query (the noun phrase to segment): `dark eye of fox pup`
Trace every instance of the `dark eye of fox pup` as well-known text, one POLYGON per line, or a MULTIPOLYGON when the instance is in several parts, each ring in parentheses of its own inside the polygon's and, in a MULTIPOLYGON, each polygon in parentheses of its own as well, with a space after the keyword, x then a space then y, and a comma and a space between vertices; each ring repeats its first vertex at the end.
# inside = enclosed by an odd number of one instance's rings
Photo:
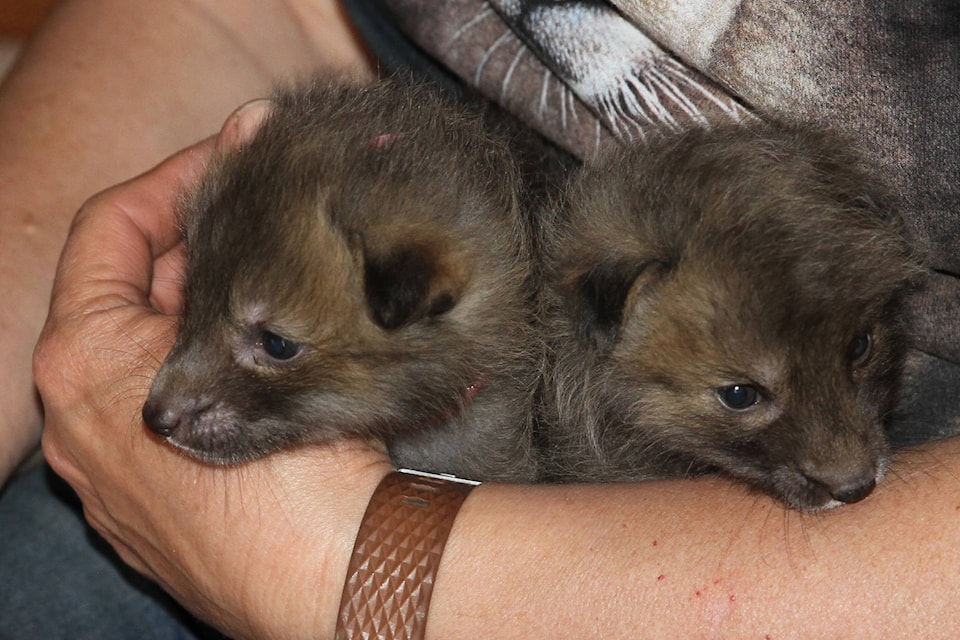
POLYGON ((732 384, 716 389, 717 396, 721 403, 727 408, 734 411, 745 411, 758 404, 761 399, 761 393, 755 386, 748 384, 732 384))
POLYGON ((260 341, 260 344, 266 354, 275 360, 281 361, 290 360, 301 352, 302 348, 301 344, 291 341, 281 336, 269 331, 263 331, 260 341))
POLYGON ((853 338, 848 345, 848 357, 853 365, 858 365, 864 362, 870 354, 872 344, 872 340, 869 333, 863 333, 853 338))
MULTIPOLYGON (((746 411, 759 403, 762 399, 762 394, 755 385, 747 384, 731 384, 716 389, 716 395, 721 404, 728 409, 735 411, 746 411)), ((847 346, 847 355, 850 361, 854 366, 858 366, 867 360, 870 354, 872 345, 872 339, 870 333, 863 333, 854 337, 847 346)))

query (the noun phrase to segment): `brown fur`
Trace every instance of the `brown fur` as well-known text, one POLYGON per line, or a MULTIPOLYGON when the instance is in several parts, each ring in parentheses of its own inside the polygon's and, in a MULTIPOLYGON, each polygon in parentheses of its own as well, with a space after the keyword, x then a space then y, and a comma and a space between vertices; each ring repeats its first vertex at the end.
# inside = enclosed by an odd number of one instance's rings
POLYGON ((864 498, 886 471, 889 451, 882 426, 895 401, 904 348, 900 320, 901 298, 918 271, 896 217, 878 205, 882 200, 848 145, 825 132, 755 123, 671 136, 646 147, 620 151, 589 167, 570 188, 553 235, 547 297, 552 366, 546 380, 544 431, 550 478, 571 481, 615 481, 719 472, 762 490, 801 510, 815 510, 864 498), (719 400, 735 383, 759 390, 758 403, 734 411, 719 400), (858 336, 870 335, 869 352, 857 358, 858 336))
POLYGON ((481 479, 531 480, 536 474, 531 441, 531 405, 541 360, 531 328, 529 229, 517 206, 518 176, 508 148, 471 111, 451 105, 431 91, 387 83, 365 88, 320 83, 277 95, 275 110, 246 148, 222 159, 186 207, 184 222, 188 250, 187 299, 178 341, 155 379, 143 416, 149 426, 192 455, 214 463, 235 463, 296 444, 356 436, 385 437, 397 464, 481 479), (272 357, 268 350, 294 342, 301 350, 288 359, 272 357))

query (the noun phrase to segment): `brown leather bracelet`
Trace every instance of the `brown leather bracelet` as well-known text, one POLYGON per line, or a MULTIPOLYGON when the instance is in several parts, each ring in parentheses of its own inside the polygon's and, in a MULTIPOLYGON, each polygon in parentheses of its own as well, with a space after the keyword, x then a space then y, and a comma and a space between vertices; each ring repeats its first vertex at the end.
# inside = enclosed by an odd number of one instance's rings
POLYGON ((382 640, 423 640, 426 618, 435 578, 444 546, 458 511, 476 482, 400 469, 385 477, 372 496, 358 533, 341 599, 335 638, 341 640, 377 639, 382 640))

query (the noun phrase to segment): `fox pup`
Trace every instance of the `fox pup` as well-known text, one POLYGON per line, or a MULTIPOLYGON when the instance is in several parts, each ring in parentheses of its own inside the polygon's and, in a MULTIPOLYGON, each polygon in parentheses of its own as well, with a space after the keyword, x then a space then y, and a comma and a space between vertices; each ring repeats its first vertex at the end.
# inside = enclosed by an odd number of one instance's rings
POLYGON ((316 80, 312 85, 278 93, 272 112, 245 148, 222 157, 184 207, 182 222, 187 252, 185 300, 178 340, 156 376, 142 414, 146 424, 176 447, 213 464, 231 464, 261 456, 280 448, 347 437, 383 437, 396 464, 486 480, 526 481, 538 474, 532 443, 532 405, 542 357, 532 326, 530 228, 517 203, 518 177, 511 151, 472 110, 448 102, 432 90, 385 81, 368 87, 316 80))
POLYGON ((902 300, 920 271, 896 216, 881 206, 882 199, 850 146, 827 132, 806 127, 755 123, 670 135, 645 147, 619 150, 585 169, 568 189, 549 242, 546 294, 551 361, 545 381, 543 430, 547 478, 563 481, 626 481, 717 472, 768 493, 795 509, 813 511, 864 499, 883 477, 890 458, 883 425, 895 402, 905 347, 900 318, 902 300))

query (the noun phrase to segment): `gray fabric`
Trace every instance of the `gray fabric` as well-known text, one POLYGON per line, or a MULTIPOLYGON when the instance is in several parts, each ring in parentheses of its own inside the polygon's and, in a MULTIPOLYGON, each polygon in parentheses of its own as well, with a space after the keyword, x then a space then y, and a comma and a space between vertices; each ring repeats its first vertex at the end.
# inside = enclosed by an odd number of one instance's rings
POLYGON ((126 640, 222 640, 224 636, 196 622, 157 586, 124 565, 108 545, 84 522, 79 503, 70 490, 46 465, 40 465, 10 481, 0 494, 0 628, 0 640, 126 640))
POLYGON ((892 202, 902 210, 910 234, 931 267, 930 281, 911 303, 912 361, 929 363, 909 376, 898 424, 910 425, 909 441, 956 432, 960 415, 958 311, 960 300, 960 150, 960 3, 950 0, 904 2, 855 0, 779 2, 771 0, 424 0, 380 0, 401 29, 423 49, 468 83, 580 158, 588 158, 609 144, 634 143, 659 130, 755 117, 776 116, 828 124, 855 139, 890 189, 892 202))

